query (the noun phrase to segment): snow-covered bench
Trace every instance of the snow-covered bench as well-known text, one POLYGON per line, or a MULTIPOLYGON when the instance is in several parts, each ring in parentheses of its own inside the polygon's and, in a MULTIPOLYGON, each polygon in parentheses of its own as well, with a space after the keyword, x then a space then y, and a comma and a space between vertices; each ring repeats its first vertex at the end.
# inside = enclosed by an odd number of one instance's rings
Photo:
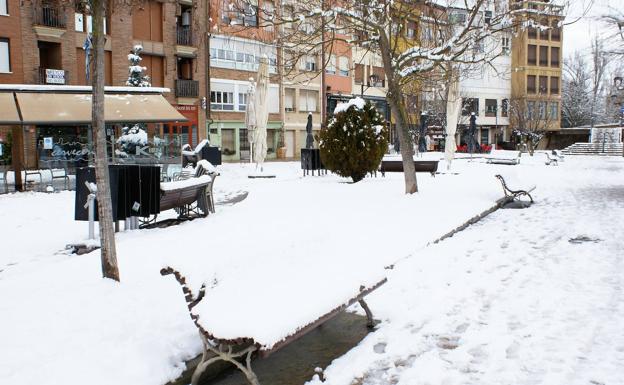
POLYGON ((555 155, 551 155, 551 154, 547 152, 543 153, 545 154, 547 159, 545 162, 546 165, 551 165, 555 166, 559 164, 558 163, 559 158, 555 155))
POLYGON ((496 164, 500 164, 515 165, 520 163, 521 151, 498 150, 492 149, 490 153, 486 155, 487 163, 496 164))
POLYGON ((535 184, 525 189, 512 189, 508 187, 507 183, 504 178, 500 175, 494 175, 501 182, 505 197, 509 202, 519 200, 521 196, 525 196, 530 199, 530 203, 534 203, 532 196, 529 194, 536 188, 535 184))
MULTIPOLYGON (((252 355, 265 357, 323 324, 356 302, 360 303, 366 314, 369 328, 374 327, 373 316, 363 297, 385 283, 386 279, 382 274, 360 281, 359 287, 352 285, 355 281, 342 278, 338 284, 319 283, 317 278, 313 279, 314 283, 304 280, 293 286, 286 277, 283 281, 279 281, 279 275, 268 281, 257 281, 255 291, 243 293, 239 290, 224 290, 215 277, 209 273, 204 277, 211 282, 208 291, 205 283, 199 284, 198 278, 202 276, 201 267, 193 266, 185 266, 186 275, 171 267, 161 269, 161 276, 173 275, 182 288, 190 316, 198 329, 203 345, 202 357, 192 376, 191 385, 197 385, 203 374, 210 365, 219 361, 223 361, 234 365, 244 374, 250 385, 260 385, 259 381, 251 366, 252 355)), ((236 280, 240 280, 240 271, 236 275, 236 280)), ((227 276, 219 278, 227 281, 227 276)))

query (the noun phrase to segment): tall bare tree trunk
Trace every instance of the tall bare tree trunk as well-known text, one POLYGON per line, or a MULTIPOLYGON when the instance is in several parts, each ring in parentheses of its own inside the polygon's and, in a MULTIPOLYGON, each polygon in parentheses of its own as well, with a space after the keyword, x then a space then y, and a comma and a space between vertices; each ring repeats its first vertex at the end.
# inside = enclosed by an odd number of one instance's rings
POLYGON ((99 225, 99 231, 101 247, 101 261, 103 277, 119 281, 119 272, 117 263, 114 230, 107 152, 104 113, 104 50, 105 40, 103 30, 103 18, 105 14, 105 0, 91 0, 93 19, 93 46, 92 97, 92 126, 95 137, 95 164, 99 225))
POLYGON ((403 163, 405 186, 405 194, 411 194, 418 191, 417 182, 413 160, 414 152, 411 137, 409 130, 407 112, 405 108, 402 91, 395 74, 392 65, 391 51, 390 44, 382 33, 379 41, 381 54, 384 66, 384 70, 388 79, 388 87, 387 98, 396 121, 396 130, 399 138, 401 155, 403 163))

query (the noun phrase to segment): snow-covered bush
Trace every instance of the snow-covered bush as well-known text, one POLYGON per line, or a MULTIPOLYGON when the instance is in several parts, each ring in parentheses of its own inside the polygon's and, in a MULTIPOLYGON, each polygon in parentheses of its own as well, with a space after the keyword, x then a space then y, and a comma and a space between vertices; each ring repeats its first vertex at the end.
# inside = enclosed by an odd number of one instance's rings
POLYGON ((147 132, 140 127, 142 126, 136 124, 131 127, 126 127, 128 126, 122 128, 122 135, 115 141, 121 147, 116 150, 116 154, 121 157, 126 157, 134 155, 137 155, 137 147, 142 147, 148 145, 148 139, 147 132))
POLYGON ((135 87, 151 87, 149 76, 142 74, 147 68, 140 65, 141 59, 140 54, 143 50, 143 47, 140 45, 134 45, 132 52, 128 56, 128 60, 130 61, 129 72, 129 77, 125 85, 135 87))
POLYGON ((385 126, 385 122, 374 106, 360 98, 355 98, 346 103, 338 104, 334 112, 334 117, 329 120, 327 128, 320 133, 320 151, 322 162, 327 169, 344 177, 351 177, 354 182, 362 180, 367 173, 377 170, 382 158, 388 147, 387 136, 387 130, 385 126))

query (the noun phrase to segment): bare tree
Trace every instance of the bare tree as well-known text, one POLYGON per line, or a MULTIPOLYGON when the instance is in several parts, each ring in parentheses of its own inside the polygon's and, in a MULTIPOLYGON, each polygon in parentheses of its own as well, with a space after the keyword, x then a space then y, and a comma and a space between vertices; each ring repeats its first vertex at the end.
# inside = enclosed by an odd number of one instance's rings
POLYGON ((591 123, 592 110, 591 85, 591 75, 589 66, 586 59, 579 51, 564 61, 563 69, 562 90, 562 125, 565 127, 576 127, 591 123))
POLYGON ((558 119, 554 114, 550 108, 549 103, 557 103, 549 100, 545 94, 541 94, 536 97, 529 100, 524 97, 511 97, 509 104, 509 114, 511 122, 515 128, 513 133, 521 144, 525 145, 530 155, 532 156, 539 143, 544 137, 552 123, 558 119))
POLYGON ((603 98, 604 94, 604 76, 610 60, 609 56, 605 50, 603 42, 597 37, 595 37, 592 43, 591 56, 592 63, 591 82, 591 127, 593 128, 596 120, 596 116, 601 110, 602 112, 601 116, 604 116, 604 107, 605 107, 603 98))

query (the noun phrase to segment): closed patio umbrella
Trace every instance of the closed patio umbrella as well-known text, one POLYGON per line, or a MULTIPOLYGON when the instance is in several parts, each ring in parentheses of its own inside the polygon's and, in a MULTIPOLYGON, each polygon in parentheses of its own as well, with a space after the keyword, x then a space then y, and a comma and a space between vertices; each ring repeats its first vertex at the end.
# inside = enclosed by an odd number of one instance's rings
POLYGON ((459 93, 459 81, 452 81, 449 87, 447 99, 446 137, 445 144, 445 158, 447 162, 447 169, 450 169, 452 161, 453 161, 456 149, 456 144, 455 135, 461 107, 461 99, 459 93))
POLYGON ((268 59, 265 55, 260 61, 255 93, 255 118, 256 128, 253 135, 253 149, 254 160, 256 163, 256 169, 259 166, 262 172, 263 165, 267 152, 267 139, 268 109, 268 94, 269 78, 268 59))

